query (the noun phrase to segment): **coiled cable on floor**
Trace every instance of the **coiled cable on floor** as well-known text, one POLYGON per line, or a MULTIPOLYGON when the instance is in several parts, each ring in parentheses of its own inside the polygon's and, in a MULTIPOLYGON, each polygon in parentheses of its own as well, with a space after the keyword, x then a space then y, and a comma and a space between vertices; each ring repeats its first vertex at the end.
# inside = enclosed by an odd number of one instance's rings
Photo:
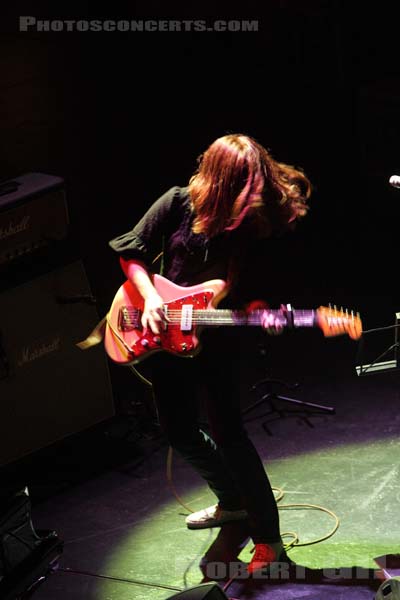
POLYGON ((293 537, 293 541, 284 546, 286 550, 287 550, 295 546, 297 547, 310 545, 318 543, 326 540, 334 535, 340 525, 340 521, 337 515, 332 511, 324 507, 318 505, 305 503, 303 504, 296 504, 278 505, 278 509, 312 509, 321 511, 326 513, 330 515, 335 521, 334 525, 330 531, 325 535, 319 538, 306 542, 300 542, 297 533, 293 532, 284 532, 280 535, 283 537, 288 537, 289 535, 293 537))
MULTIPOLYGON (((340 525, 340 521, 337 515, 332 511, 324 507, 318 505, 305 503, 304 504, 294 503, 284 505, 279 503, 284 496, 284 491, 280 488, 272 487, 273 491, 278 493, 275 497, 279 510, 284 509, 309 509, 322 511, 330 515, 335 521, 334 525, 330 531, 325 535, 313 540, 306 542, 300 542, 298 534, 295 532, 284 532, 280 535, 283 539, 289 537, 293 540, 283 545, 286 551, 287 551, 296 546, 297 547, 311 545, 324 541, 334 535, 340 525)), ((167 477, 167 481, 172 492, 178 503, 184 508, 191 513, 195 512, 183 502, 177 491, 173 482, 172 469, 173 449, 169 446, 167 457, 167 469, 166 473, 167 477)))

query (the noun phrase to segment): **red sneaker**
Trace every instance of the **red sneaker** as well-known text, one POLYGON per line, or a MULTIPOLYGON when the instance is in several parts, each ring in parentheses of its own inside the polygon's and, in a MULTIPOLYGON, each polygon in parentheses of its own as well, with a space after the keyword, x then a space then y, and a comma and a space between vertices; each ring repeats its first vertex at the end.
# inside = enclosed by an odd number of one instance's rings
POLYGON ((259 543, 255 544, 254 553, 252 559, 247 568, 248 572, 252 574, 256 571, 263 569, 269 566, 273 562, 277 561, 277 554, 273 548, 267 544, 259 543))

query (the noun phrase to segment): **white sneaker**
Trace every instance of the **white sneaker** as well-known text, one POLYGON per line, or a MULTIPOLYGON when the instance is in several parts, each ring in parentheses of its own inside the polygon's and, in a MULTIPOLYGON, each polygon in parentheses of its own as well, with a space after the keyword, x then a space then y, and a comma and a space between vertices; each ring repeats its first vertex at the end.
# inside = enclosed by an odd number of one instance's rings
POLYGON ((185 519, 188 529, 199 529, 216 527, 230 521, 244 520, 248 518, 247 510, 238 510, 234 511, 222 510, 218 504, 191 514, 185 519))

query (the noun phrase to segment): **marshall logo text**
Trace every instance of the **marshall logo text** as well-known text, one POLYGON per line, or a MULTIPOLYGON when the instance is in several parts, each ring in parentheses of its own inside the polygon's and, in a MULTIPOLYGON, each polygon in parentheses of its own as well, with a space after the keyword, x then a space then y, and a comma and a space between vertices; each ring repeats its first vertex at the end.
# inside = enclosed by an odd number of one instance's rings
POLYGON ((17 362, 18 366, 21 367, 25 365, 41 358, 44 356, 57 351, 60 349, 61 339, 60 337, 56 337, 48 343, 44 342, 35 346, 30 346, 24 347, 17 362))
POLYGON ((30 215, 26 215, 18 222, 14 224, 12 220, 6 225, 4 227, 0 227, 0 241, 6 239, 24 231, 28 230, 30 223, 30 215))

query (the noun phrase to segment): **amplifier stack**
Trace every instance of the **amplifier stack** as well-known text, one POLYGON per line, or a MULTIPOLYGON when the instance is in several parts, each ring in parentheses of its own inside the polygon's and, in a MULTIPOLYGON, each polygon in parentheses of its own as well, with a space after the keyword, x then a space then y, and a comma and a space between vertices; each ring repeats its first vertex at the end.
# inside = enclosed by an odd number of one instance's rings
POLYGON ((99 317, 83 262, 69 251, 59 252, 60 245, 68 246, 69 221, 64 179, 41 173, 29 173, 0 184, 0 307, 0 466, 9 464, 53 443, 113 416, 115 412, 107 361, 101 346, 83 354, 76 345, 98 321, 99 317), (53 258, 62 255, 62 260, 53 258))

